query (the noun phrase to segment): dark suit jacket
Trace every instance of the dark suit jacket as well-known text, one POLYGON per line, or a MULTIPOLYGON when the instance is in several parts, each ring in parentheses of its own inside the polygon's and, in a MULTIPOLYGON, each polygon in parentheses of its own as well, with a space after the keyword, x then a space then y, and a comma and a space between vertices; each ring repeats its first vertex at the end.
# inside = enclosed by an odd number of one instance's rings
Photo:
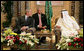
MULTIPOLYGON (((37 31, 38 29, 38 27, 37 27, 39 24, 39 20, 38 13, 36 13, 31 16, 34 18, 35 22, 35 27, 37 31)), ((41 12, 41 16, 42 26, 47 26, 47 22, 46 15, 42 13, 41 12)))
POLYGON ((16 20, 16 24, 15 28, 17 31, 15 32, 20 31, 21 27, 26 26, 30 27, 28 28, 34 27, 34 20, 30 15, 27 20, 26 22, 25 20, 25 14, 24 16, 18 17, 16 20))

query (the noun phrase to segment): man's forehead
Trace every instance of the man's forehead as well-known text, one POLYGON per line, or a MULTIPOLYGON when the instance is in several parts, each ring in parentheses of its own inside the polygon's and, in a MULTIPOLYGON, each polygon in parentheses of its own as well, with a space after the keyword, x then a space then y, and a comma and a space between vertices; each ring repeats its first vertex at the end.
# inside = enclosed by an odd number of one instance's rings
POLYGON ((39 10, 41 10, 41 8, 36 9, 39 10))

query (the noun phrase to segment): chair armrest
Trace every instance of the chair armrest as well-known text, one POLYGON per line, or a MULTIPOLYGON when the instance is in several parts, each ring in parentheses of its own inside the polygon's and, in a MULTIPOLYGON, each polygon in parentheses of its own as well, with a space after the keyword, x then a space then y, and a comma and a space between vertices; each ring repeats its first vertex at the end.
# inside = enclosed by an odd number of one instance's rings
POLYGON ((59 41, 61 37, 61 30, 60 29, 55 27, 54 30, 55 37, 55 41, 54 45, 56 45, 59 41))
POLYGON ((62 32, 61 31, 60 29, 55 27, 54 29, 54 33, 58 32, 62 32))

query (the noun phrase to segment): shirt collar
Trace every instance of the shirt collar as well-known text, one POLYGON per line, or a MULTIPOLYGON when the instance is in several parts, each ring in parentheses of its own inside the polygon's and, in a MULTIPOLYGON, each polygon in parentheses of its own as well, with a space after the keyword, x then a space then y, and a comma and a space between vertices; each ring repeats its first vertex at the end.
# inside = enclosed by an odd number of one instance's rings
POLYGON ((26 15, 25 15, 25 17, 30 17, 26 15))
POLYGON ((40 14, 38 13, 38 15, 42 15, 40 14))

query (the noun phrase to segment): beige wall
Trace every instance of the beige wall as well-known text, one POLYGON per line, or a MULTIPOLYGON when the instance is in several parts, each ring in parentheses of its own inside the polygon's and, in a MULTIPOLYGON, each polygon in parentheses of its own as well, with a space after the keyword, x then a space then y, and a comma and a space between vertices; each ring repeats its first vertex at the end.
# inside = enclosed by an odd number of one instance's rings
MULTIPOLYGON (((53 14, 52 21, 53 19, 52 24, 52 28, 54 28, 55 23, 55 19, 59 17, 60 17, 60 12, 63 8, 64 9, 68 10, 70 16, 71 12, 71 1, 64 1, 64 2, 63 6, 52 6, 53 12, 53 14)), ((33 14, 37 12, 37 7, 38 7, 42 8, 42 12, 45 13, 45 6, 38 6, 36 3, 36 1, 27 1, 29 2, 29 6, 32 11, 32 15, 33 14)), ((22 1, 21 4, 21 15, 24 15, 25 13, 25 1, 22 1)), ((14 2, 14 7, 15 11, 14 9, 15 14, 13 14, 15 18, 16 16, 17 18, 16 14, 17 16, 17 12, 16 8, 17 10, 17 5, 16 4, 18 3, 14 2)), ((1 12, 1 22, 3 22, 4 18, 3 14, 1 12)), ((13 20, 12 19, 12 21, 13 21, 13 20)))

